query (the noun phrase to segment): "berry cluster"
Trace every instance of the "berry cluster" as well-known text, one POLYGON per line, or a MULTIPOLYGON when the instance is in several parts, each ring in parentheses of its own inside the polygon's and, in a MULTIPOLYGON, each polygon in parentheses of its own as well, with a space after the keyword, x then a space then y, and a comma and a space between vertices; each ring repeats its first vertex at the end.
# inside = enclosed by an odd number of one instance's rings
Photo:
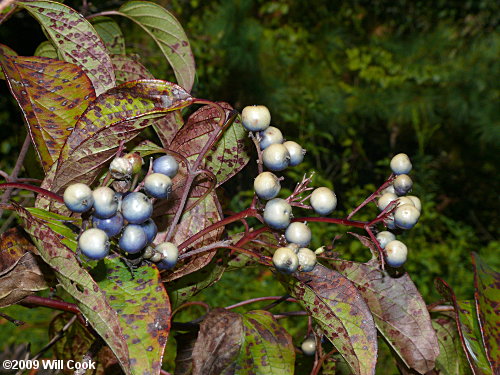
MULTIPOLYGON (((292 210, 291 197, 284 199, 277 197, 281 189, 280 180, 274 173, 267 171, 263 171, 254 179, 254 188, 256 196, 267 201, 263 213, 263 220, 269 227, 278 230, 285 230, 284 235, 288 245, 277 249, 273 256, 273 264, 278 271, 286 274, 290 274, 296 271, 308 272, 312 270, 316 264, 316 253, 307 247, 311 241, 311 230, 304 222, 291 222, 292 216, 292 210)), ((293 141, 285 141, 282 133, 278 128, 270 126, 271 116, 267 107, 261 105, 245 107, 242 112, 242 122, 244 127, 251 132, 258 143, 258 151, 261 155, 263 166, 274 172, 283 170, 290 166, 296 166, 304 160, 305 151, 299 144, 293 141)), ((328 215, 336 208, 337 200, 335 193, 326 187, 319 187, 313 191, 309 198, 310 205, 315 212, 321 215, 328 215)), ((311 189, 307 188, 303 191, 311 189)))
MULTIPOLYGON (((411 190, 413 183, 411 179, 408 175, 412 168, 411 160, 405 153, 401 153, 394 156, 390 163, 391 170, 395 176, 387 187, 381 191, 381 194, 377 201, 377 205, 380 210, 388 213, 384 222, 388 229, 392 230, 396 230, 400 229, 405 230, 411 229, 417 223, 421 213, 421 203, 418 197, 406 194, 411 190)), ((392 267, 400 267, 406 262, 408 250, 406 245, 402 242, 396 239, 395 234, 389 231, 381 231, 376 237, 380 247, 385 250, 386 262, 392 267)))
POLYGON ((142 252, 142 258, 158 264, 159 269, 169 269, 175 266, 178 256, 178 248, 170 242, 164 242, 154 247, 152 243, 158 231, 156 224, 151 218, 153 211, 153 203, 155 199, 167 199, 172 191, 172 179, 177 173, 179 167, 177 161, 170 155, 165 155, 154 160, 151 171, 147 175, 139 186, 144 192, 135 191, 131 192, 127 191, 130 186, 131 177, 140 173, 143 161, 138 153, 130 153, 122 157, 116 157, 110 164, 109 173, 115 180, 116 186, 121 187, 126 186, 125 191, 118 192, 107 186, 102 186, 92 190, 86 184, 76 183, 67 187, 64 192, 64 202, 68 209, 76 213, 90 213, 89 221, 92 226, 81 233, 78 240, 78 249, 88 258, 96 260, 102 259, 109 254, 112 240, 116 238, 117 245, 122 252, 128 254, 138 254, 142 252))

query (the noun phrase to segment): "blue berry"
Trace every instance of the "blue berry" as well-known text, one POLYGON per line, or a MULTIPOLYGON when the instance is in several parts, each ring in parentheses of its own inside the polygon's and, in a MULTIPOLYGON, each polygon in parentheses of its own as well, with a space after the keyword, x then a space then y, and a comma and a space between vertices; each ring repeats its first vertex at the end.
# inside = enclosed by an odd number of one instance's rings
POLYGON ((270 125, 271 116, 268 108, 262 105, 256 105, 252 106, 248 106, 243 109, 241 117, 243 126, 248 130, 253 132, 265 130, 270 125))
POLYGON ((282 133, 278 128, 271 126, 269 126, 269 127, 259 133, 261 139, 260 140, 260 147, 262 151, 272 144, 278 143, 279 144, 283 143, 283 137, 282 133))
POLYGON ((396 240, 392 240, 385 246, 386 260, 387 264, 392 267, 396 268, 402 266, 406 262, 407 258, 408 250, 406 245, 400 241, 396 240))
POLYGON ((164 242, 159 244, 155 247, 155 251, 162 255, 160 262, 157 263, 157 267, 160 269, 169 269, 174 268, 176 264, 178 259, 179 252, 177 246, 170 242, 164 242))
POLYGON ((107 234, 103 230, 96 228, 91 228, 84 231, 80 236, 78 240, 78 246, 81 252, 86 256, 91 259, 97 260, 102 259, 108 255, 110 246, 109 240, 107 234))
POLYGON ((75 183, 67 187, 64 192, 63 197, 65 205, 73 212, 80 213, 86 212, 92 208, 94 201, 92 191, 86 184, 80 183, 75 183))
POLYGON ((145 177, 144 184, 144 188, 147 193, 151 196, 155 198, 159 198, 163 199, 168 198, 172 190, 172 182, 171 178, 161 173, 153 173, 145 177))
POLYGON ((114 216, 118 210, 120 197, 114 190, 108 187, 102 187, 95 189, 92 194, 94 201, 94 206, 93 204, 94 211, 93 215, 99 218, 105 219, 114 216))
POLYGON ((92 220, 93 226, 104 231, 109 237, 113 237, 117 235, 121 232, 123 226, 124 220, 122 215, 119 211, 113 216, 106 219, 101 219, 93 216, 92 220))
POLYGON ((268 201, 265 207, 263 216, 266 223, 269 227, 276 229, 285 229, 290 225, 290 221, 292 213, 292 209, 290 204, 286 200, 279 198, 275 198, 269 201, 268 201))
POLYGON ((290 159, 290 155, 287 149, 283 144, 272 144, 265 149, 262 154, 262 159, 263 163, 269 170, 274 171, 281 171, 285 169, 289 166, 290 159))
POLYGON ((153 163, 153 172, 157 173, 161 173, 168 176, 168 177, 173 178, 177 174, 179 166, 175 158, 170 155, 165 155, 156 159, 153 163))
POLYGON ((153 220, 152 219, 148 219, 145 223, 141 224, 142 227, 146 234, 147 238, 147 242, 150 243, 153 241, 156 235, 158 230, 157 226, 153 220))
POLYGON ((290 155, 290 159, 289 166, 295 166, 299 164, 303 161, 306 150, 302 148, 299 144, 293 141, 287 141, 282 144, 287 148, 287 149, 290 155))
POLYGON ((413 183, 411 179, 408 175, 404 174, 400 174, 394 179, 393 184, 396 194, 400 195, 404 195, 410 191, 412 187, 413 183))
POLYGON ((134 254, 140 252, 147 244, 147 237, 145 232, 141 225, 129 224, 124 229, 122 235, 119 240, 119 247, 124 251, 128 253, 134 254))
POLYGON ((142 224, 151 217, 153 210, 153 206, 149 198, 145 195, 139 192, 134 192, 125 196, 122 200, 121 210, 123 215, 124 219, 133 224, 142 224))

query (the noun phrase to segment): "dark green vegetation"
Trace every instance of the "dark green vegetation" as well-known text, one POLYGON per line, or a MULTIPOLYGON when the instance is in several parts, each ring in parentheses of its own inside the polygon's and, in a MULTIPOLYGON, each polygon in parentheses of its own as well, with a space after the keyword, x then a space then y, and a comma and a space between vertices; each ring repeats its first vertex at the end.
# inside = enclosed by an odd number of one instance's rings
MULTIPOLYGON (((305 5, 295 1, 242 1, 219 2, 177 1, 160 3, 176 14, 189 37, 197 65, 197 75, 192 93, 195 97, 226 101, 239 110, 249 104, 265 104, 272 112, 272 124, 281 127, 288 138, 299 141, 308 152, 304 163, 286 172, 288 178, 282 186, 291 190, 304 173, 315 170, 314 185, 333 187, 339 199, 336 217, 345 216, 387 178, 389 157, 399 152, 410 154, 414 167, 414 191, 423 201, 423 213, 418 225, 402 237, 410 250, 406 268, 428 304, 442 298, 433 284, 438 276, 450 284, 459 299, 472 300, 474 289, 471 251, 477 252, 485 262, 497 270, 500 266, 498 235, 499 179, 497 170, 500 141, 498 113, 500 70, 499 6, 496 1, 445 2, 373 1, 342 2, 336 1, 313 1, 305 5)), ((225 306, 252 297, 283 294, 284 290, 267 270, 253 268, 226 273, 218 284, 192 299, 203 300, 213 306, 225 306)), ((3 83, 0 87, 0 129, 5 136, 0 143, 0 169, 10 173, 25 135, 19 109, 3 83)), ((44 36, 37 23, 23 11, 0 26, 0 43, 8 45, 21 55, 32 55, 44 36)), ((127 52, 137 53, 156 78, 174 80, 174 75, 150 39, 126 21, 119 21, 127 36, 127 52)), ((252 198, 252 179, 257 173, 253 162, 225 185, 219 196, 224 209, 239 211, 249 206, 252 198)), ((335 251, 344 259, 366 261, 370 254, 363 245, 346 235, 335 240, 335 251)), ((312 222, 313 248, 333 242, 334 237, 348 230, 312 222)), ((43 177, 35 154, 32 149, 21 177, 43 177)), ((306 326, 303 317, 284 321, 299 345, 306 326)), ((17 329, 2 321, 2 330, 11 339, 26 342, 26 335, 15 335, 17 329)), ((121 2, 97 2, 89 9, 93 12, 119 7, 121 2)), ((373 207, 355 217, 361 221, 373 217, 377 210, 373 207)), ((396 372, 392 358, 381 354, 382 370, 390 366, 396 372)), ((32 322, 31 317, 21 315, 16 305, 9 314, 32 322)), ((66 2, 79 10, 80 2, 66 2)), ((444 328, 450 321, 434 322, 444 328)), ((42 346, 48 338, 36 338, 42 346)), ((244 228, 230 227, 231 231, 237 232, 244 228)), ((4 212, 1 224, 10 214, 4 212)), ((194 317, 184 314, 184 321, 194 317)))

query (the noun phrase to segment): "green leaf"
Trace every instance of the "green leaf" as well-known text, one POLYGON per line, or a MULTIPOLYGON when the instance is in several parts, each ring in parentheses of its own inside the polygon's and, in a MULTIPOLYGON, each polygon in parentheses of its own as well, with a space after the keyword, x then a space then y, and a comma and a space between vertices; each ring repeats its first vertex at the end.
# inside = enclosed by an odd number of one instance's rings
POLYGON ((293 374, 294 368, 295 353, 291 337, 286 330, 278 324, 271 313, 267 311, 251 311, 245 314, 238 314, 221 308, 217 308, 209 312, 200 326, 200 331, 192 352, 191 357, 193 364, 193 375, 228 375, 232 374, 277 375, 284 375, 293 374))
POLYGON ((35 51, 34 56, 45 57, 54 59, 58 59, 58 56, 57 51, 53 44, 49 41, 45 41, 41 43, 40 44, 35 51))
POLYGON ((99 286, 104 292, 112 308, 118 313, 119 323, 122 328, 128 346, 131 372, 135 374, 159 374, 161 367, 162 359, 170 327, 171 310, 168 296, 161 281, 159 272, 157 268, 148 264, 134 269, 132 277, 130 271, 118 257, 104 259, 103 267, 98 266, 91 271, 99 286))
POLYGON ((193 54, 187 37, 181 25, 173 15, 161 6, 152 2, 140 1, 129 1, 120 7, 119 11, 109 13, 120 15, 130 19, 140 26, 156 43, 172 67, 179 85, 189 92, 193 85, 195 74, 195 66, 193 54))
POLYGON ((480 327, 477 315, 476 307, 473 301, 457 301, 455 294, 449 285, 441 279, 437 278, 436 285, 441 295, 447 299, 453 305, 455 312, 455 319, 460 336, 463 349, 466 355, 470 366, 474 374, 482 374, 489 375, 493 373, 488 361, 482 339, 480 327))
MULTIPOLYGON (((0 55, 17 56, 17 53, 6 45, 0 44, 0 55)), ((0 63, 0 79, 6 79, 4 73, 0 63)))
POLYGON ((88 78, 78 66, 62 61, 41 57, 19 57, 0 54, 0 63, 7 77, 10 90, 21 108, 30 133, 44 170, 48 171, 57 159, 69 135, 73 129, 78 119, 90 102, 95 99, 95 94, 91 83, 88 78))
POLYGON ((141 63, 130 56, 118 55, 114 55, 110 58, 112 58, 113 67, 115 72, 117 82, 122 83, 135 80, 144 79, 154 79, 154 77, 141 63))
POLYGON ((57 2, 45 0, 46 1, 18 1, 17 4, 27 10, 41 25, 44 31, 52 41, 62 59, 66 61, 80 66, 91 81, 97 95, 115 86, 115 78, 110 57, 103 42, 91 24, 80 14, 71 8, 67 6, 57 2))
POLYGON ((95 30, 101 38, 109 54, 124 55, 125 53, 125 40, 122 32, 119 26, 112 18, 101 16, 97 17, 93 17, 90 21, 95 30))
POLYGON ((472 253, 474 269, 475 299, 481 330, 484 345, 486 350, 486 354, 494 373, 500 373, 500 279, 500 273, 496 272, 480 259, 477 253, 472 253))
POLYGON ((284 282, 285 286, 289 289, 291 295, 299 300, 301 304, 313 317, 323 330, 325 335, 332 343, 349 364, 355 374, 363 375, 374 374, 377 358, 377 334, 373 318, 365 301, 355 286, 346 278, 339 273, 317 264, 311 272, 298 273, 284 282))
POLYGON ((192 98, 180 87, 169 82, 157 80, 146 80, 129 82, 116 87, 99 96, 87 109, 80 118, 62 150, 56 168, 52 168, 41 186, 52 191, 58 192, 71 183, 78 182, 91 184, 99 174, 103 165, 114 156, 121 142, 126 142, 134 138, 145 128, 151 125, 154 120, 165 116, 168 112, 188 106, 192 102, 192 98))
POLYGON ((420 373, 426 373, 434 368, 435 360, 439 353, 437 339, 425 302, 407 273, 394 279, 386 272, 380 271, 378 261, 374 260, 367 263, 359 263, 340 260, 330 260, 329 264, 346 277, 356 286, 368 305, 375 321, 377 328, 408 367, 414 369, 420 373))
POLYGON ((42 258, 54 271, 62 287, 74 298, 79 309, 92 326, 108 345, 117 357, 125 373, 131 374, 128 348, 116 312, 110 305, 105 295, 86 270, 81 267, 74 252, 63 244, 59 235, 55 232, 45 223, 31 214, 19 205, 14 206, 23 224, 24 229, 29 233, 42 258))
POLYGON ((461 375, 470 374, 470 368, 469 368, 460 342, 460 338, 458 333, 456 324, 453 318, 446 315, 440 314, 438 317, 432 320, 432 324, 436 332, 439 344, 439 355, 436 359, 436 369, 440 371, 440 374, 447 375, 461 375))

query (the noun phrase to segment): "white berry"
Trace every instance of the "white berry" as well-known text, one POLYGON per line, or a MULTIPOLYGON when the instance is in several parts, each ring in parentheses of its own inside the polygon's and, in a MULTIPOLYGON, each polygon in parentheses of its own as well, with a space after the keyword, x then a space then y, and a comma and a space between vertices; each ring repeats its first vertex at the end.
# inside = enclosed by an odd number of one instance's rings
POLYGON ((421 201, 418 197, 411 195, 407 196, 407 198, 411 200, 414 205, 417 209, 417 210, 421 211, 422 208, 421 201))
POLYGON ((287 149, 290 155, 290 159, 289 166, 295 166, 299 164, 303 161, 306 150, 302 148, 299 144, 293 141, 287 141, 282 144, 287 148, 287 149))
POLYGON ((412 164, 408 156, 409 155, 403 154, 405 153, 401 153, 396 155, 391 159, 390 166, 394 174, 398 175, 403 174, 407 174, 411 171, 412 167, 412 164))
POLYGON ((260 140, 260 147, 263 151, 265 149, 272 144, 278 143, 279 144, 283 143, 283 137, 282 133, 278 128, 271 126, 269 126, 269 127, 259 133, 261 139, 260 140))
POLYGON ((376 236, 376 238, 381 248, 384 249, 388 243, 396 239, 396 237, 392 232, 386 231, 380 231, 376 236))
POLYGON ((411 179, 408 175, 404 174, 400 174, 394 179, 393 184, 396 194, 400 195, 404 195, 411 190, 413 183, 411 179))
POLYGON ((272 260, 275 267, 280 273, 290 274, 294 272, 298 269, 299 263, 298 257, 293 250, 287 247, 281 247, 276 250, 273 256, 272 260))
POLYGON ((277 176, 270 172, 266 171, 261 173, 255 178, 254 183, 254 188, 255 192, 259 198, 268 200, 274 198, 279 194, 281 187, 280 182, 277 176))
POLYGON ((378 199, 377 204, 377 205, 380 211, 383 211, 390 203, 398 198, 396 194, 392 193, 385 193, 378 199))
POLYGON ((299 261, 300 270, 304 272, 309 272, 313 270, 317 262, 316 254, 315 252, 308 248, 302 247, 304 248, 300 248, 297 254, 299 261))
POLYGON ((285 229, 290 225, 290 221, 292 213, 292 208, 290 204, 285 200, 280 198, 275 198, 268 201, 265 207, 263 217, 267 225, 274 229, 285 229))
POLYGON ((81 213, 85 212, 91 209, 93 205, 94 201, 92 191, 86 184, 80 183, 76 183, 71 185, 66 188, 63 195, 63 199, 65 204, 72 212, 81 213))
POLYGON ((399 267, 405 263, 407 259, 408 250, 406 245, 400 241, 396 240, 393 240, 386 245, 385 249, 386 257, 386 261, 388 265, 395 268, 399 267))
POLYGON ((331 213, 336 207, 337 203, 337 199, 335 193, 330 189, 326 187, 319 187, 314 190, 310 197, 310 203, 312 207, 315 212, 321 215, 327 215, 331 213))
POLYGON ((287 149, 283 144, 272 144, 265 149, 262 154, 262 159, 264 164, 269 170, 274 171, 281 171, 285 169, 289 166, 290 159, 290 155, 287 149))
POLYGON ((315 337, 310 337, 303 341, 303 342, 301 345, 301 349, 304 354, 308 356, 312 356, 315 354, 316 350, 316 342, 314 338, 315 337))
POLYGON ((271 116, 268 108, 262 105, 256 105, 252 106, 248 106, 243 109, 241 117, 243 126, 248 130, 253 132, 265 130, 269 125, 271 120, 271 116))
POLYGON ((411 229, 417 222, 420 216, 420 211, 412 204, 406 204, 397 207, 394 213, 394 221, 396 226, 403 229, 411 229))
POLYGON ((292 222, 287 228, 285 232, 285 237, 288 242, 294 243, 299 245, 303 247, 308 246, 311 240, 312 235, 311 230, 307 225, 301 222, 292 222))

